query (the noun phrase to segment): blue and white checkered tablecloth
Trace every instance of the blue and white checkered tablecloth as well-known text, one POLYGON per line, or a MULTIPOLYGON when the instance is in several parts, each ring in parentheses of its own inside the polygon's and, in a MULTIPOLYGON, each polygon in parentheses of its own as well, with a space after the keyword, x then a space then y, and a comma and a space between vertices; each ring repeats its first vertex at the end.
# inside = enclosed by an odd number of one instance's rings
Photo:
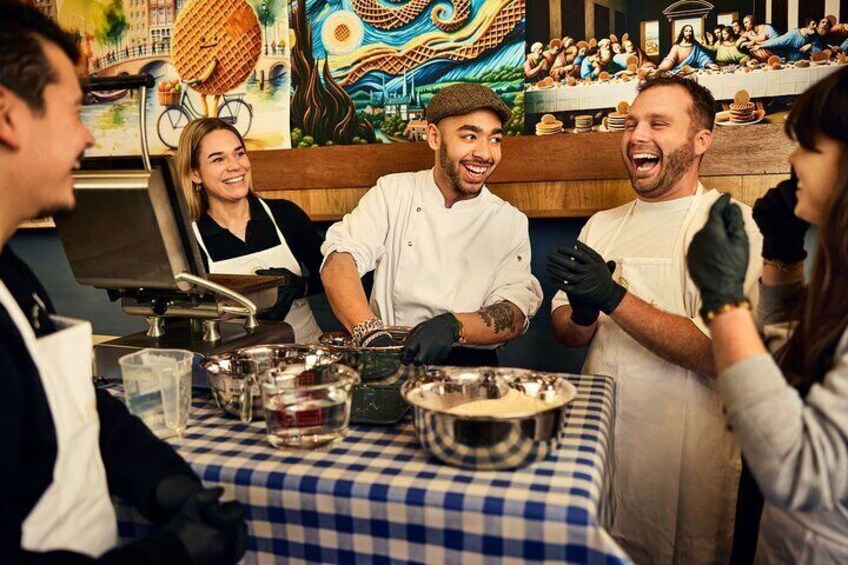
MULTIPOLYGON (((457 564, 538 562, 603 563, 630 563, 626 555, 603 528, 607 524, 614 407, 614 382, 606 376, 574 375, 572 380, 579 394, 569 409, 563 446, 547 460, 515 471, 469 471, 446 466, 420 449, 409 417, 394 427, 353 426, 344 440, 323 451, 291 452, 277 450, 267 445, 263 421, 247 425, 223 417, 208 397, 195 398, 190 427, 182 438, 170 441, 207 483, 225 486, 226 495, 247 505, 250 535, 247 563, 358 563, 366 565, 385 563, 457 564)), ((150 528, 134 510, 118 504, 119 532, 124 541, 144 534, 150 528)))

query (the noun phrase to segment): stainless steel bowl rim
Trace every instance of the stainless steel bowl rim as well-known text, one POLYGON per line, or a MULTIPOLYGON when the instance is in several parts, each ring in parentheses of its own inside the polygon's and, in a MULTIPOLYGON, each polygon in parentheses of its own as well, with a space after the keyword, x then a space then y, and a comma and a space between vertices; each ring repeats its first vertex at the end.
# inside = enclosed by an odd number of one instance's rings
POLYGON ((341 360, 336 350, 330 346, 315 344, 304 345, 300 344, 264 344, 246 347, 211 355, 201 360, 200 365, 207 372, 216 374, 227 373, 228 378, 241 379, 248 377, 243 374, 234 374, 229 370, 221 368, 221 361, 231 362, 238 359, 238 355, 245 355, 254 350, 274 350, 287 351, 304 350, 318 352, 322 352, 333 356, 333 362, 337 362, 341 360))
MULTIPOLYGON (((293 387, 282 386, 275 381, 274 385, 277 389, 286 390, 313 391, 317 391, 337 387, 352 386, 361 383, 361 378, 359 372, 352 368, 341 363, 332 363, 318 366, 312 369, 306 369, 309 371, 317 369, 321 370, 329 368, 332 368, 341 373, 346 373, 344 382, 324 383, 311 385, 291 386, 293 387)), ((278 369, 272 369, 265 375, 270 375, 273 379, 273 373, 278 369)), ((256 383, 261 387, 268 382, 263 380, 256 383)))
POLYGON ((429 369, 423 373, 406 381, 401 388, 401 397, 415 409, 442 415, 449 418, 464 420, 486 422, 506 422, 534 417, 538 415, 561 409, 574 401, 577 392, 576 387, 565 378, 562 374, 548 373, 523 369, 488 367, 479 367, 475 368, 443 366, 429 369), (516 380, 529 376, 550 378, 564 383, 569 390, 568 396, 542 410, 512 413, 508 416, 461 415, 452 413, 447 410, 436 408, 419 403, 412 395, 422 386, 429 383, 444 382, 458 373, 466 373, 486 370, 495 372, 497 377, 505 381, 507 385, 511 386, 510 379, 516 380))

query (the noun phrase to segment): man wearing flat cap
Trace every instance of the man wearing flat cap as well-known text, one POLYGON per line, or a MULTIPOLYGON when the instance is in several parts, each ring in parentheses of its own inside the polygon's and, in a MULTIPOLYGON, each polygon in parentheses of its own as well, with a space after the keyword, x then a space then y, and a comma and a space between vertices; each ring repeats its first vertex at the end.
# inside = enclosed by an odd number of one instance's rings
POLYGON ((512 116, 510 110, 489 88, 478 84, 457 84, 443 89, 432 98, 426 109, 427 141, 436 156, 434 169, 387 175, 362 197, 357 207, 329 229, 322 250, 324 257, 321 274, 332 310, 360 345, 373 347, 396 345, 385 326, 405 326, 414 328, 406 343, 403 360, 408 364, 497 365, 496 347, 523 334, 542 301, 541 286, 531 273, 528 221, 525 215, 490 192, 484 184, 500 162, 504 123, 512 116), (360 278, 373 270, 374 281, 369 302, 360 278))

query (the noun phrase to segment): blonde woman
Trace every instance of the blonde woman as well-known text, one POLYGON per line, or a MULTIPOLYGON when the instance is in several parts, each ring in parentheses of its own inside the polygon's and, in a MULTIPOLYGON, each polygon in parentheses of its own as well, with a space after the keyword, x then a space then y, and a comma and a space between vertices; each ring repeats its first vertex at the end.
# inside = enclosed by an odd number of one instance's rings
POLYGON ((188 124, 180 138, 177 161, 183 188, 193 222, 193 229, 208 273, 279 275, 287 278, 286 284, 280 287, 275 305, 259 317, 266 319, 283 320, 292 325, 297 343, 315 343, 321 332, 305 297, 323 292, 319 272, 322 256, 320 250, 323 238, 302 209, 288 200, 263 200, 254 194, 251 173, 251 165, 241 134, 232 126, 219 118, 204 118, 188 124))

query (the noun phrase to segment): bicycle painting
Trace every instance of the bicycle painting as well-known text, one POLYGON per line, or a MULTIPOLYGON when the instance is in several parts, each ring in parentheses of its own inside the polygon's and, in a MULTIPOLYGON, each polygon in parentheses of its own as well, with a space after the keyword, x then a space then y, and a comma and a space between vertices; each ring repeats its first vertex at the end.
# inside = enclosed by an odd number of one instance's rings
MULTIPOLYGON (((157 134, 163 144, 172 149, 177 148, 182 129, 192 120, 206 117, 203 113, 198 111, 188 94, 190 84, 185 81, 179 81, 181 86, 178 98, 178 103, 167 105, 159 117, 157 124, 157 134)), ((243 100, 245 92, 224 94, 216 110, 216 116, 235 127, 242 137, 246 136, 252 124, 253 116, 253 109, 251 105, 243 100)))

